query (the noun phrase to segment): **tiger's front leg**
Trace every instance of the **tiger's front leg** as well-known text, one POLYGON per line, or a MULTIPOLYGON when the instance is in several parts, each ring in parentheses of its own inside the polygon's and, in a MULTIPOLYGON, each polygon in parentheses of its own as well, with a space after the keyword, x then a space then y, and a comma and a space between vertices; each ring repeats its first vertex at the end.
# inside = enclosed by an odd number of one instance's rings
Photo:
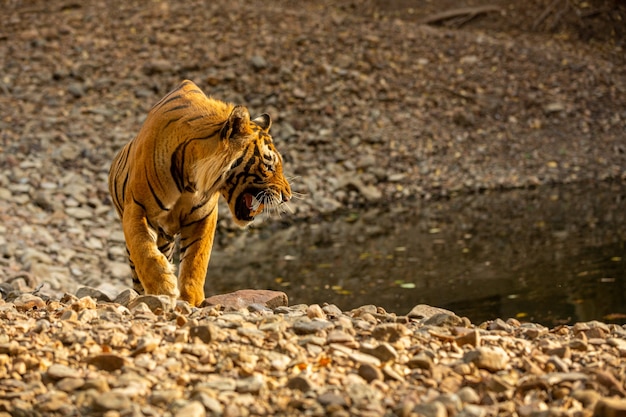
POLYGON ((125 209, 122 221, 130 262, 133 269, 133 278, 137 278, 144 290, 144 294, 166 295, 177 298, 179 294, 174 268, 167 258, 159 249, 157 243, 157 234, 149 227, 145 213, 142 207, 138 205, 133 205, 125 209))
POLYGON ((204 286, 208 265, 210 258, 218 216, 218 209, 216 203, 212 210, 205 216, 185 224, 181 225, 179 286, 181 299, 186 301, 195 306, 199 306, 205 298, 204 293, 204 286))

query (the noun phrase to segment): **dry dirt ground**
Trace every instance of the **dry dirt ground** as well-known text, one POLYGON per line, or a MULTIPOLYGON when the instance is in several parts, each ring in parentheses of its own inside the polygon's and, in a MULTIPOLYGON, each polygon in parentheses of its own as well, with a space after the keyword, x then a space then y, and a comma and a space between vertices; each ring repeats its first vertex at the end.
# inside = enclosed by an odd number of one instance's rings
MULTIPOLYGON (((487 1, 276 1, 271 3, 252 1, 32 1, 4 0, 0 44, 0 266, 6 279, 28 288, 44 280, 60 293, 81 284, 127 283, 122 236, 108 197, 106 178, 112 156, 137 132, 150 106, 182 79, 193 79, 208 93, 222 99, 248 105, 252 113, 268 112, 274 118, 273 132, 295 186, 305 197, 293 203, 293 218, 311 218, 345 208, 485 190, 533 186, 541 184, 617 179, 626 177, 626 75, 624 43, 626 7, 623 1, 538 0, 529 2, 487 1)), ((220 228, 231 227, 228 216, 221 216, 220 228)))

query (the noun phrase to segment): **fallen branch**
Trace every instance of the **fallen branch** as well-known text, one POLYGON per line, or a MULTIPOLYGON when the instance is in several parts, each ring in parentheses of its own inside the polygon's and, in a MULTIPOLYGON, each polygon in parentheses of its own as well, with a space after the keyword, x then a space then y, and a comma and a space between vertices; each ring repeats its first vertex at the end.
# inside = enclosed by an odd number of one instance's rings
POLYGON ((551 4, 547 6, 533 24, 532 29, 534 32, 538 27, 548 16, 556 6, 556 5, 562 1, 563 0, 554 0, 551 4))
POLYGON ((492 12, 499 12, 501 7, 494 5, 484 5, 486 6, 466 7, 453 9, 430 15, 420 20, 420 23, 425 24, 433 24, 460 17, 464 17, 463 22, 464 23, 481 14, 492 12))

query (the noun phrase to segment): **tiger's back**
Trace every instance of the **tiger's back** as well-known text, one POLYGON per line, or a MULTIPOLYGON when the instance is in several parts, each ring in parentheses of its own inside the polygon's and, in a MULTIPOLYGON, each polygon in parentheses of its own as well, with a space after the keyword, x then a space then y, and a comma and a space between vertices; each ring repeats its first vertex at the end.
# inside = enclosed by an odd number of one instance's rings
POLYGON ((165 294, 184 299, 195 305, 204 299, 204 283, 215 231, 219 194, 224 196, 237 224, 245 226, 265 208, 281 208, 291 197, 291 189, 282 172, 282 158, 275 148, 269 132, 271 121, 267 114, 251 120, 247 109, 207 97, 192 81, 184 81, 151 109, 137 137, 124 146, 113 161, 109 175, 109 187, 112 199, 122 222, 135 289, 153 294, 165 294), (177 279, 171 261, 177 236, 180 240, 180 271, 177 279))

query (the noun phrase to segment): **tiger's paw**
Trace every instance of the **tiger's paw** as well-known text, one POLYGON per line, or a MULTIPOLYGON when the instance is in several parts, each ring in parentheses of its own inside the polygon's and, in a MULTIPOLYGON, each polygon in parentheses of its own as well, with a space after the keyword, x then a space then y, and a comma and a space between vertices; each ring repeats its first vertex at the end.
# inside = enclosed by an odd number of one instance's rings
POLYGON ((158 295, 166 295, 170 297, 175 300, 180 297, 180 293, 177 284, 177 278, 172 274, 168 274, 161 277, 158 281, 154 282, 142 282, 145 294, 158 295))
POLYGON ((190 305, 198 307, 204 300, 204 293, 203 289, 187 289, 183 288, 181 291, 180 298, 181 299, 189 303, 190 305))

